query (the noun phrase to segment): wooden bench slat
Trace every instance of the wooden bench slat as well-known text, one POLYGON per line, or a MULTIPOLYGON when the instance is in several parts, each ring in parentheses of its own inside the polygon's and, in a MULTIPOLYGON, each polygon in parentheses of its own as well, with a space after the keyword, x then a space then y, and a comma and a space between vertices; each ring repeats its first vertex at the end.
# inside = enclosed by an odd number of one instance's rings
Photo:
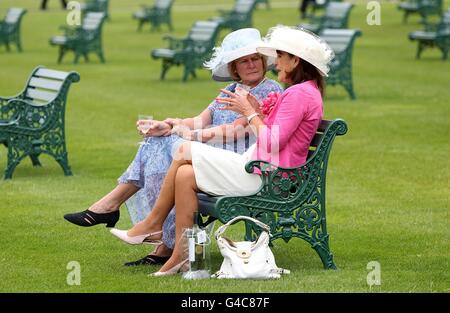
POLYGON ((29 85, 34 87, 52 90, 56 90, 55 91, 59 90, 62 84, 62 81, 57 80, 53 80, 42 78, 32 77, 29 83, 29 85))
POLYGON ((64 80, 69 74, 68 72, 59 71, 55 70, 45 69, 47 68, 40 68, 34 75, 34 76, 43 77, 47 78, 54 79, 64 80))
POLYGON ((46 101, 50 101, 54 99, 57 94, 56 92, 52 92, 36 89, 32 88, 28 88, 25 93, 26 97, 36 100, 46 101))

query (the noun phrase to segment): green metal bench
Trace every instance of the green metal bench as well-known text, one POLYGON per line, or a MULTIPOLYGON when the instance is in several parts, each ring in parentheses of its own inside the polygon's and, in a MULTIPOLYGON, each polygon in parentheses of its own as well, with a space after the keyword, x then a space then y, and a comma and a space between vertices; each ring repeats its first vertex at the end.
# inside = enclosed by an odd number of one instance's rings
POLYGON ((81 5, 81 10, 83 14, 84 15, 90 12, 104 13, 107 19, 111 18, 110 17, 109 12, 109 0, 86 0, 86 2, 81 5))
POLYGON ((175 66, 183 65, 184 67, 183 81, 186 81, 190 75, 196 78, 195 69, 203 67, 203 63, 210 57, 217 40, 218 35, 220 31, 220 26, 218 22, 208 21, 196 21, 193 25, 188 35, 184 38, 180 38, 178 39, 171 36, 164 36, 163 39, 168 41, 170 47, 166 48, 159 48, 151 50, 151 55, 153 59, 162 59, 162 69, 160 79, 163 80, 170 67, 175 66))
POLYGON ((232 31, 243 28, 252 27, 253 22, 252 21, 253 13, 256 7, 257 0, 236 0, 235 4, 232 10, 227 11, 223 10, 219 10, 220 16, 210 18, 211 21, 215 21, 219 23, 222 29, 231 29, 232 31))
POLYGON ((308 24, 302 24, 298 26, 318 34, 325 28, 331 28, 335 29, 344 28, 342 29, 348 28, 349 18, 351 11, 354 6, 352 3, 330 1, 326 6, 324 14, 321 16, 310 16, 308 24))
POLYGON ((22 51, 20 32, 22 17, 26 14, 26 10, 22 8, 9 8, 4 19, 0 23, 0 45, 5 45, 7 50, 10 51, 9 43, 13 43, 16 45, 19 52, 22 51))
POLYGON ((400 3, 397 8, 400 10, 404 11, 403 19, 403 23, 406 23, 409 15, 415 14, 420 15, 423 22, 426 22, 429 16, 434 15, 442 15, 443 0, 407 0, 400 3))
POLYGON ((59 53, 57 62, 60 64, 64 56, 68 51, 73 51, 75 55, 74 64, 78 63, 79 57, 84 56, 85 60, 88 61, 88 53, 93 52, 97 54, 101 62, 105 62, 102 45, 102 28, 106 17, 105 13, 88 12, 84 17, 81 26, 75 27, 61 26, 65 33, 63 36, 54 36, 50 38, 50 45, 59 47, 59 53))
MULTIPOLYGON (((326 201, 325 191, 327 166, 332 144, 336 135, 344 135, 347 131, 347 125, 343 120, 337 119, 332 121, 323 120, 320 124, 319 128, 310 145, 310 150, 307 161, 298 167, 290 168, 282 168, 263 161, 250 161, 245 168, 247 172, 252 173, 255 167, 261 171, 262 186, 256 194, 249 196, 231 196, 213 197, 202 193, 198 193, 199 209, 201 216, 199 222, 203 227, 216 219, 224 224, 233 218, 241 215, 253 217, 269 225, 272 233, 271 241, 282 239, 287 242, 293 237, 301 238, 309 243, 318 254, 325 269, 336 269, 329 246, 329 235, 327 230, 325 205, 326 201)), ((251 223, 246 223, 246 240, 254 240, 254 236, 261 231, 251 223)))
POLYGON ((409 40, 418 42, 418 47, 416 55, 416 58, 419 59, 424 49, 430 47, 436 47, 441 50, 442 54, 442 59, 445 60, 448 58, 448 53, 450 49, 450 9, 445 13, 443 14, 439 23, 438 24, 424 23, 424 31, 414 31, 409 34, 409 40))
POLYGON ((51 155, 61 166, 65 175, 72 175, 68 162, 65 135, 65 108, 70 85, 80 80, 79 74, 75 72, 64 72, 38 67, 32 73, 23 91, 18 95, 11 97, 0 97, 0 144, 4 144, 8 149, 6 169, 4 179, 11 179, 15 168, 23 158, 30 156, 33 166, 40 166, 39 155, 43 153, 51 155))
POLYGON ((145 23, 151 23, 151 30, 159 30, 161 25, 165 23, 168 25, 170 31, 174 30, 173 29, 171 17, 171 10, 174 0, 155 0, 154 6, 142 6, 141 10, 137 11, 133 14, 133 18, 138 20, 138 31, 140 31, 145 23))
POLYGON ((326 81, 328 85, 334 85, 341 84, 346 90, 353 101, 356 97, 353 89, 352 68, 352 58, 354 43, 356 38, 363 34, 358 30, 346 29, 324 29, 321 34, 321 38, 325 40, 328 43, 335 53, 335 57, 330 64, 330 71, 326 81))

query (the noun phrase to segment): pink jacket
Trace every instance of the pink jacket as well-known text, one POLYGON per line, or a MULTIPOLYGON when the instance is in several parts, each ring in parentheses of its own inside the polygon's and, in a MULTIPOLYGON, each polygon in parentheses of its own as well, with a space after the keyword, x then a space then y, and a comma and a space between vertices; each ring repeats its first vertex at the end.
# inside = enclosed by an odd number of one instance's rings
POLYGON ((279 97, 273 109, 264 121, 266 126, 262 127, 258 135, 256 149, 253 154, 252 159, 264 160, 282 167, 292 167, 300 165, 306 161, 310 142, 315 134, 323 115, 323 104, 321 94, 314 81, 308 81, 303 83, 294 85, 286 89, 279 97))

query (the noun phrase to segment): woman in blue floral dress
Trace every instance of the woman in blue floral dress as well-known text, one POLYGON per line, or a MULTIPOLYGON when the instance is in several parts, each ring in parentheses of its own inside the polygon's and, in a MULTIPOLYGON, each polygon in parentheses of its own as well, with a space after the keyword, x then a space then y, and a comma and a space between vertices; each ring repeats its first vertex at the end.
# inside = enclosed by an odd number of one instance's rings
MULTIPOLYGON (((153 121, 152 128, 147 134, 134 159, 127 169, 118 180, 118 184, 115 189, 94 204, 87 210, 77 213, 67 214, 63 217, 70 222, 80 226, 91 226, 101 223, 106 223, 108 227, 113 227, 119 218, 119 209, 121 204, 126 203, 131 219, 134 224, 142 220, 147 216, 158 196, 167 171, 172 161, 172 152, 176 151, 179 145, 186 140, 201 141, 213 146, 242 153, 256 141, 251 131, 243 131, 244 127, 248 126, 246 118, 232 111, 219 109, 224 106, 214 100, 209 105, 198 117, 183 119, 167 119, 163 121, 153 121)), ((212 70, 214 79, 221 81, 233 79, 235 82, 229 85, 224 89, 234 92, 248 92, 260 103, 270 92, 282 92, 282 88, 276 81, 265 78, 265 72, 272 61, 256 53, 256 48, 261 39, 259 31, 255 29, 241 29, 226 36, 220 48, 216 48, 212 59, 205 65, 212 70)), ((175 215, 173 209, 164 223, 162 242, 153 253, 135 262, 126 263, 127 265, 150 264, 162 264, 169 258, 174 245, 175 231, 175 215)), ((217 97, 226 97, 225 93, 221 92, 217 97)))

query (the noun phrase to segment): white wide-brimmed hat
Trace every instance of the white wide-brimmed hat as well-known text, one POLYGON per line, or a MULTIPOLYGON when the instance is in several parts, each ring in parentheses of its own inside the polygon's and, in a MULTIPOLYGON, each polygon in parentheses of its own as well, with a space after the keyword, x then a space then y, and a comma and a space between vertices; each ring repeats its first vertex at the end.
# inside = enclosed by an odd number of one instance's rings
POLYGON ((257 51, 262 54, 273 57, 277 56, 276 50, 284 51, 299 57, 308 62, 317 68, 322 76, 328 76, 329 68, 328 64, 334 57, 334 53, 332 49, 323 39, 312 33, 303 29, 279 25, 270 29, 267 36, 264 38, 264 42, 261 46, 257 47, 257 51))
MULTIPOLYGON (((230 33, 224 38, 220 47, 215 47, 212 59, 204 63, 204 66, 212 71, 213 79, 217 81, 228 81, 232 80, 231 76, 228 70, 228 64, 233 61, 245 56, 257 53, 256 47, 260 46, 263 44, 259 30, 252 28, 243 28, 230 33)), ((274 64, 274 57, 267 57, 267 69, 274 64)))

